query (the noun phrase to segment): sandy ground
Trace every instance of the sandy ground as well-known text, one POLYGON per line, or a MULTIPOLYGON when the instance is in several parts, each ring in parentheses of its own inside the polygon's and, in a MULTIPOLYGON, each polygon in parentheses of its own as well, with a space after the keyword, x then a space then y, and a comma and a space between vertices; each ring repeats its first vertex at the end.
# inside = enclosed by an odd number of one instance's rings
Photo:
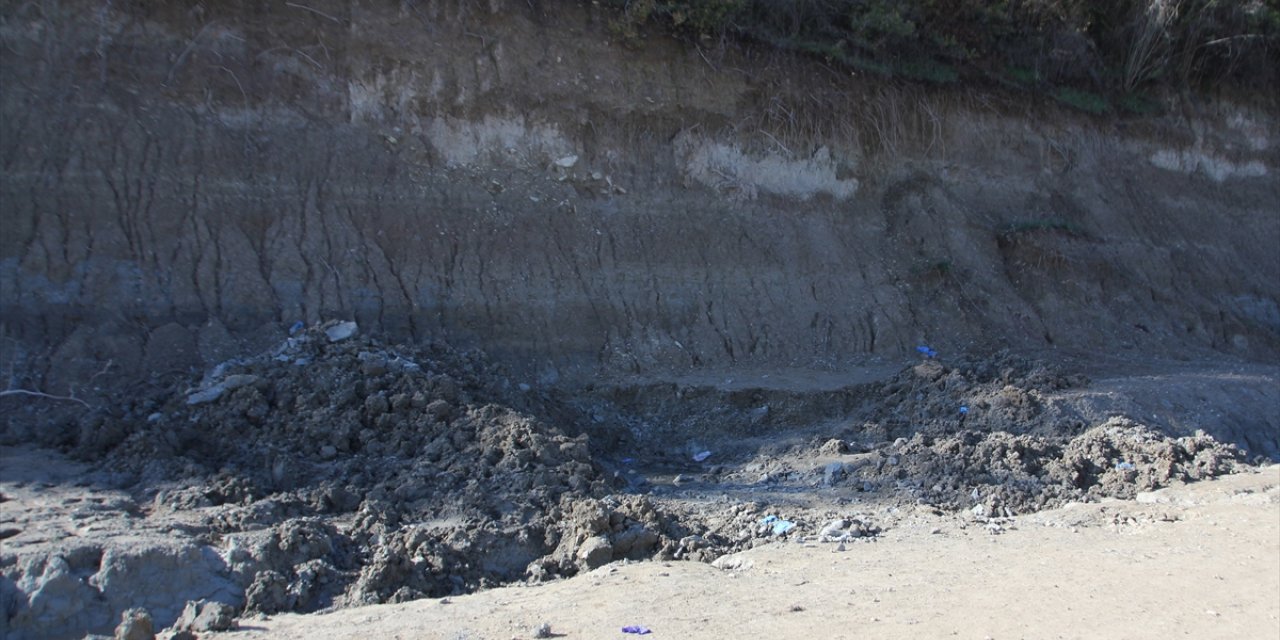
POLYGON ((765 546, 740 553, 741 567, 726 570, 691 562, 614 563, 572 579, 534 587, 508 587, 455 598, 349 609, 324 614, 245 619, 229 638, 531 638, 544 622, 558 638, 623 638, 622 627, 637 624, 653 630, 650 637, 683 638, 761 637, 766 638, 1280 638, 1280 464, 1258 471, 1139 495, 1139 500, 1081 504, 1012 519, 999 532, 963 516, 911 513, 874 541, 839 545, 812 541, 765 546))

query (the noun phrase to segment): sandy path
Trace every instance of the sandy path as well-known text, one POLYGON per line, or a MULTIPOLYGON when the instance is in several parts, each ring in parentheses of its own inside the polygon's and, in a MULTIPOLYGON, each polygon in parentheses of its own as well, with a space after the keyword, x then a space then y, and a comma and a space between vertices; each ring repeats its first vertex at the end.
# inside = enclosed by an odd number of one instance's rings
POLYGON ((844 552, 820 543, 772 545, 739 554, 753 566, 732 572, 694 563, 613 564, 574 579, 536 587, 510 587, 457 598, 351 609, 328 614, 244 620, 235 638, 529 638, 538 623, 549 622, 554 633, 567 638, 626 638, 619 628, 634 624, 650 627, 654 638, 922 638, 1280 638, 1280 465, 1250 473, 1143 495, 1141 501, 1079 505, 1015 519, 1012 529, 996 534, 964 518, 910 515, 875 542, 850 544, 844 552))

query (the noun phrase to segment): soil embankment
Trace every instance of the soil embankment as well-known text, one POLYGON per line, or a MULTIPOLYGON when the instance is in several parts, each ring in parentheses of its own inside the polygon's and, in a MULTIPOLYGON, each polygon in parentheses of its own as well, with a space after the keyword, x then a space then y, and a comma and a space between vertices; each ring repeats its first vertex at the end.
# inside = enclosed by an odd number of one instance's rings
POLYGON ((910 353, 921 341, 949 352, 1007 346, 1196 359, 1215 352, 1273 361, 1280 352, 1277 147, 1280 131, 1273 104, 1188 99, 1171 103, 1163 116, 1097 119, 1016 95, 908 86, 838 75, 813 62, 730 48, 712 51, 656 36, 639 44, 611 37, 609 10, 574 4, 431 2, 406 5, 122 7, 16 5, 3 10, 4 235, 0 239, 0 280, 7 359, 51 393, 83 385, 106 357, 126 375, 208 366, 278 341, 293 323, 347 318, 396 339, 439 335, 475 340, 548 380, 607 371, 651 372, 713 366, 833 367, 910 353))

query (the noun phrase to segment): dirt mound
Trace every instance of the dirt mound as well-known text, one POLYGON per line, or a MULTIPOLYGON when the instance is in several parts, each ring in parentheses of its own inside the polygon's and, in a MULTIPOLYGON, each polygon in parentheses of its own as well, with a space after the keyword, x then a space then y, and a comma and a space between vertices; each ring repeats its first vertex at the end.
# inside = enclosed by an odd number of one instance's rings
POLYGON ((863 405, 827 431, 819 430, 782 451, 760 451, 739 464, 726 466, 718 482, 776 491, 823 488, 849 500, 875 496, 927 505, 951 511, 968 510, 980 516, 1002 516, 1031 512, 1073 501, 1087 501, 1105 497, 1126 498, 1179 481, 1202 479, 1235 472, 1246 465, 1247 454, 1235 444, 1221 442, 1202 431, 1177 438, 1155 427, 1119 415, 1093 424, 1060 391, 1088 388, 1088 379, 1031 359, 1001 353, 989 358, 965 358, 952 365, 929 356, 862 394, 863 405))
POLYGON ((974 507, 976 514, 997 515, 1034 511, 1070 501, 1102 497, 1132 498, 1137 492, 1159 488, 1177 480, 1195 480, 1233 472, 1245 463, 1245 454, 1234 444, 1222 443, 1201 431, 1192 436, 1173 438, 1159 430, 1124 417, 1114 417, 1092 428, 1072 405, 1054 399, 1061 390, 1086 387, 1090 382, 1084 376, 1070 374, 1050 365, 1003 352, 989 359, 967 359, 949 366, 931 357, 897 375, 882 388, 866 415, 872 434, 896 437, 892 444, 878 446, 876 456, 848 475, 870 483, 891 484, 922 501, 948 508, 974 507))
POLYGON ((921 502, 949 509, 973 509, 975 514, 1002 516, 1026 513, 1075 501, 1107 497, 1132 498, 1139 492, 1159 488, 1180 480, 1196 480, 1234 472, 1244 465, 1243 455, 1234 445, 1224 444, 1203 435, 1173 439, 1125 418, 1116 418, 1072 438, 967 430, 939 437, 919 434, 879 449, 841 467, 850 482, 863 484, 866 490, 884 487, 900 491, 921 502))
MULTIPOLYGON (((140 487, 161 487, 152 503, 159 510, 206 509, 209 535, 233 535, 267 526, 271 532, 244 540, 236 555, 247 583, 247 608, 267 612, 440 596, 523 579, 530 564, 550 554, 577 552, 563 541, 561 518, 578 501, 606 495, 611 487, 605 474, 592 460, 586 435, 568 436, 564 430, 511 407, 521 391, 479 353, 458 351, 440 343, 422 347, 388 346, 356 334, 354 323, 331 323, 299 330, 279 348, 255 357, 222 364, 194 385, 176 384, 84 420, 76 452, 134 479, 140 487)), ((538 563, 534 578, 572 574, 583 562, 538 563)), ((620 555, 638 557, 656 552, 657 534, 646 533, 620 555)))
MULTIPOLYGON (((458 351, 444 344, 388 346, 359 334, 355 323, 331 323, 297 330, 284 344, 259 356, 223 363, 202 378, 160 386, 83 418, 74 450, 80 457, 97 462, 149 499, 151 513, 195 514, 201 539, 224 550, 231 573, 244 588, 244 610, 270 613, 438 597, 524 580, 544 580, 592 569, 614 560, 649 558, 709 560, 750 544, 753 538, 699 537, 708 527, 691 514, 690 525, 642 496, 611 495, 626 482, 594 461, 588 435, 574 434, 516 407, 537 407, 542 415, 556 415, 554 403, 511 381, 480 353, 458 351)), ((695 515, 721 523, 723 519, 705 510, 695 515)))
POLYGON ((1078 414, 1068 407, 1048 401, 1047 393, 1088 385, 1089 381, 1085 376, 1065 372, 1049 364, 1002 352, 987 358, 965 357, 951 364, 930 357, 902 371, 886 382, 875 392, 862 417, 881 431, 867 434, 892 440, 918 433, 931 434, 954 433, 965 429, 1016 434, 1062 435, 1079 433, 1087 427, 1078 414))

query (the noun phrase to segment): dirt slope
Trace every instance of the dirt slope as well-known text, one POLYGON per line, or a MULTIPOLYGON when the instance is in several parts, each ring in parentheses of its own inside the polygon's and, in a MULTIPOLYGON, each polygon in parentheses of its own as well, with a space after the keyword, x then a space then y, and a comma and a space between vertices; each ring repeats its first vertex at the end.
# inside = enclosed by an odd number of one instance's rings
POLYGON ((832 73, 817 62, 657 37, 624 44, 612 35, 609 11, 576 2, 464 2, 437 0, 398 7, 330 2, 192 7, 77 3, 5 6, 0 38, 3 234, 0 238, 0 312, 15 384, 57 393, 86 388, 108 358, 116 375, 187 370, 276 342, 293 323, 348 318, 395 339, 447 334, 475 341, 548 381, 612 372, 676 372, 710 366, 796 366, 829 370, 909 353, 921 342, 943 350, 1052 348, 1190 359, 1220 356, 1273 361, 1280 352, 1280 213, 1280 121, 1273 101, 1169 101, 1166 114, 1128 120, 1094 119, 1018 95, 897 85, 832 73))

